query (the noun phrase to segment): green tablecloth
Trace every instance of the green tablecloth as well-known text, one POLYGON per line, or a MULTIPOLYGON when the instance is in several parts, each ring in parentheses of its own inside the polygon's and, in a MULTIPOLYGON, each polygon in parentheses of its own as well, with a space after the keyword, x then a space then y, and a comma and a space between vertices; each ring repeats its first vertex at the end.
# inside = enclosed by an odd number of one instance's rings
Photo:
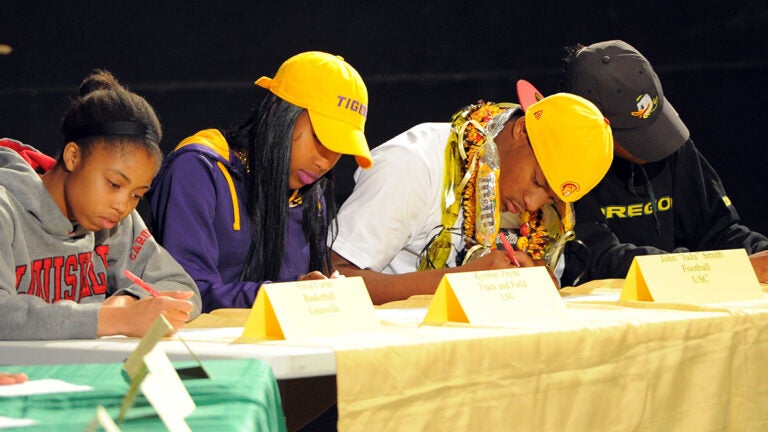
MULTIPOLYGON (((192 431, 285 431, 286 427, 278 387, 270 366, 259 360, 248 359, 244 360, 220 360, 202 362, 211 378, 184 380, 184 384, 196 405, 196 409, 186 420, 192 431)), ((17 429, 25 431, 53 430, 58 431, 82 431, 95 416, 97 404, 104 406, 112 418, 116 419, 124 396, 130 387, 122 374, 122 364, 79 364, 32 366, 0 366, 0 371, 11 372, 25 372, 31 380, 54 378, 75 384, 92 386, 92 391, 0 398, 0 416, 39 420, 39 425, 17 429)), ((118 425, 122 431, 162 431, 166 428, 148 401, 140 394, 124 422, 118 425)), ((174 362, 175 367, 192 366, 191 362, 174 362)))

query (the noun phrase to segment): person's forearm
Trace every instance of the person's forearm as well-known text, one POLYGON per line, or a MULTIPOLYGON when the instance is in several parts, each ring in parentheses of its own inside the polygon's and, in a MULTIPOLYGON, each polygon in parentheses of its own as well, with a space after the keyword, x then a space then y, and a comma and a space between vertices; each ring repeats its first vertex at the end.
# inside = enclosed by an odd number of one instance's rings
POLYGON ((351 264, 337 266, 340 273, 347 277, 359 276, 363 278, 373 303, 377 305, 393 301, 406 299, 414 295, 423 294, 433 294, 443 276, 449 269, 440 269, 402 274, 397 275, 381 273, 370 270, 358 268, 351 264))
MULTIPOLYGON (((337 270, 346 277, 359 276, 363 277, 370 296, 374 304, 382 304, 387 302, 406 299, 414 295, 427 294, 434 294, 441 280, 446 273, 451 273, 509 268, 518 267, 510 259, 506 253, 499 251, 494 251, 463 266, 437 269, 393 275, 378 272, 366 269, 361 269, 337 254, 333 252, 333 263, 337 270)), ((519 257, 523 266, 535 265, 529 257, 521 253, 519 257)))

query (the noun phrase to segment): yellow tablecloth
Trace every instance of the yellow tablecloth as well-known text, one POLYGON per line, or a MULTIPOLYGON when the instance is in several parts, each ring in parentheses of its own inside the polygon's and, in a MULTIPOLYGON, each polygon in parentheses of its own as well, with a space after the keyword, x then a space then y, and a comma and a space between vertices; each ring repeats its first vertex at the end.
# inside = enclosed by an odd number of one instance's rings
MULTIPOLYGON (((331 347, 336 353, 339 431, 415 430, 638 431, 768 431, 768 375, 764 372, 768 359, 768 300, 711 305, 667 304, 617 301, 621 280, 560 291, 567 301, 567 316, 503 327, 479 327, 468 324, 447 324, 440 326, 420 326, 417 318, 384 320, 384 330, 376 333, 285 341, 294 344, 331 347)), ((221 317, 207 317, 214 320, 225 318, 228 325, 236 324, 243 312, 224 311, 221 317)), ((418 298, 392 307, 428 306, 429 298, 418 298)))
MULTIPOLYGON (((366 346, 336 346, 339 419, 339 431, 414 430, 646 431, 677 431, 768 430, 768 375, 764 372, 768 359, 768 300, 704 306, 606 301, 589 303, 568 302, 568 317, 504 328, 478 328, 468 324, 392 328, 399 336, 371 342, 366 346)), ((616 289, 609 284, 598 288, 603 293, 616 289)))

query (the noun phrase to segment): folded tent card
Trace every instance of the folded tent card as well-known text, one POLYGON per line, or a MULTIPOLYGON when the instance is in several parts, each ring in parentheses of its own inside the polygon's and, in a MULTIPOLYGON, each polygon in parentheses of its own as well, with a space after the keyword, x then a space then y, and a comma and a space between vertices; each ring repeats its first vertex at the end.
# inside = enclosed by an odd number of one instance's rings
MULTIPOLYGON (((123 368, 129 379, 131 385, 128 392, 124 398, 118 417, 118 422, 122 422, 125 418, 127 412, 134 403, 139 389, 151 403, 166 426, 171 432, 190 430, 184 419, 195 409, 195 404, 184 386, 180 376, 168 357, 156 344, 174 329, 161 314, 155 321, 136 348, 125 362, 123 368)), ((198 364, 197 368, 202 371, 203 377, 208 378, 199 360, 190 350, 191 354, 198 364)), ((189 350, 188 345, 184 342, 185 347, 189 350)), ((200 376, 200 371, 195 374, 200 376)))
POLYGON ((264 284, 260 288, 246 323, 240 342, 258 341, 264 339, 287 339, 377 331, 381 329, 381 324, 376 317, 372 301, 361 277, 351 277, 264 284))
POLYGON ((566 312, 565 305, 553 281, 545 267, 538 266, 511 269, 470 272, 450 273, 444 275, 430 304, 423 322, 427 324, 437 324, 447 322, 461 322, 482 325, 507 325, 521 322, 561 316, 566 312))
MULTIPOLYGON (((143 366, 143 357, 153 349, 154 349, 158 342, 174 329, 163 316, 159 316, 142 339, 137 347, 125 361, 124 369, 130 378, 135 375, 140 371, 143 366)), ((173 337, 182 343, 196 363, 196 365, 188 367, 175 369, 179 376, 183 379, 209 378, 208 374, 204 368, 202 363, 183 338, 177 333, 173 337)))
POLYGON ((638 256, 634 258, 626 277, 619 300, 633 300, 675 303, 711 303, 760 299, 764 297, 753 268, 744 249, 731 249, 714 251, 638 256))

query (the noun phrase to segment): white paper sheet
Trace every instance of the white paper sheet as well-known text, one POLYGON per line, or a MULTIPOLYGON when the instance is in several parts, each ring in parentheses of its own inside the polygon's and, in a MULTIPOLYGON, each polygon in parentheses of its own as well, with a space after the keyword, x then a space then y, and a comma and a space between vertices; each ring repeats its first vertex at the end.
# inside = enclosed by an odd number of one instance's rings
POLYGON ((37 420, 27 419, 22 419, 12 418, 0 416, 0 429, 7 428, 13 428, 30 426, 38 424, 37 420))
POLYGON ((81 391, 89 391, 94 389, 90 386, 73 384, 57 379, 43 379, 41 380, 31 380, 24 383, 5 385, 0 386, 0 397, 11 397, 44 394, 61 393, 81 391))

